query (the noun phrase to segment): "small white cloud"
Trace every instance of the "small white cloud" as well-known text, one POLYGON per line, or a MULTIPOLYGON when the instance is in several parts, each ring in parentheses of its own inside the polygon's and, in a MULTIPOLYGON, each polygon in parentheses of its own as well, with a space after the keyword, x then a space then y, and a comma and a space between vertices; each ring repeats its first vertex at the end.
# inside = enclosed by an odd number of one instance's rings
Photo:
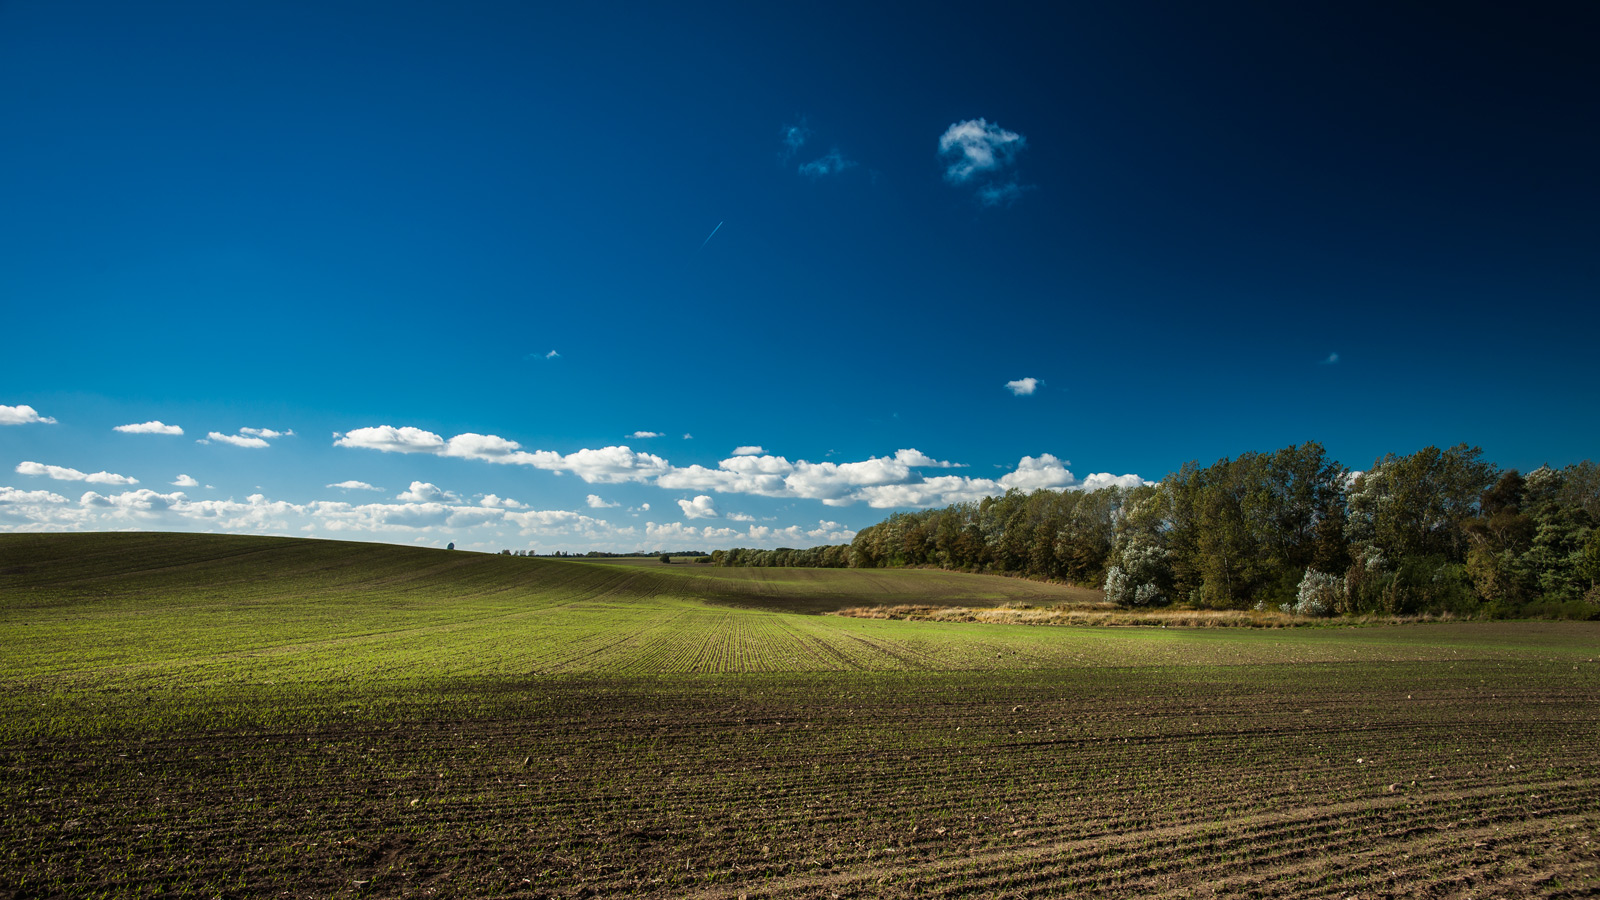
POLYGON ((555 359, 560 358, 561 354, 559 354, 556 350, 552 349, 545 354, 543 358, 551 360, 555 359))
POLYGON ((8 406, 0 404, 0 425, 16 425, 36 423, 49 424, 56 424, 57 420, 52 417, 41 416, 34 408, 28 405, 8 406))
POLYGON ((92 491, 86 492, 79 500, 81 506, 109 509, 115 509, 128 513, 154 513, 164 511, 185 503, 186 497, 181 491, 165 494, 145 489, 109 496, 104 496, 92 491))
POLYGON ((480 501, 480 506, 484 508, 495 509, 522 509, 527 508, 525 504, 510 498, 502 498, 497 495, 491 493, 484 496, 480 501))
POLYGON ((217 432, 208 432, 208 440, 201 440, 196 442, 203 443, 215 441, 241 447, 258 449, 270 446, 267 441, 259 437, 239 435, 228 435, 217 432))
POLYGON ((186 474, 179 474, 175 480, 170 483, 174 486, 185 487, 197 487, 200 483, 192 477, 186 474))
POLYGON ((1340 355, 1336 352, 1332 352, 1323 360, 1322 360, 1320 364, 1325 365, 1332 365, 1337 364, 1340 360, 1340 355))
POLYGON ((691 500, 679 500, 677 501, 686 519, 715 518, 720 514, 715 510, 713 498, 706 495, 700 495, 691 500))
POLYGON ((410 453, 442 453, 445 448, 445 441, 440 435, 410 426, 396 427, 384 425, 354 429, 335 441, 335 446, 369 449, 385 452, 410 453))
POLYGON ((663 433, 648 431, 636 431, 627 436, 634 439, 647 439, 663 437, 663 433))
POLYGON ((453 493, 443 490, 432 484, 418 481, 412 481, 410 489, 397 495, 396 499, 408 502, 419 503, 439 503, 456 501, 460 498, 453 493))
POLYGON ((977 197, 981 205, 988 207, 1008 206, 1022 195, 1024 187, 1013 181, 989 184, 980 188, 977 193, 977 197))
POLYGON ((616 502, 608 502, 596 494, 588 494, 586 500, 588 508, 598 509, 607 508, 614 508, 621 505, 616 502))
POLYGON ((1027 377, 1005 383, 1005 387, 1017 396, 1025 396, 1034 394, 1040 383, 1036 378, 1031 377, 1027 377))
POLYGON ((597 449, 582 449, 570 454, 562 455, 547 451, 537 451, 534 465, 555 471, 571 471, 587 483, 646 482, 668 469, 669 465, 665 459, 648 453, 636 452, 625 446, 611 446, 597 449))
POLYGON ((732 452, 732 456, 759 456, 765 453, 763 447, 756 445, 743 445, 735 448, 732 452))
POLYGON ((4 485, 0 490, 0 504, 35 504, 39 503, 62 504, 70 502, 67 498, 53 492, 43 490, 35 491, 25 491, 4 485))
POLYGON ((1075 480, 1071 472, 1064 467, 1071 463, 1059 459, 1051 454, 1043 453, 1038 458, 1023 456, 1015 470, 999 479, 999 484, 1006 489, 1017 488, 1029 492, 1042 488, 1060 489, 1072 485, 1075 480))
POLYGON ((118 432, 136 434, 182 435, 184 433, 181 427, 174 425, 168 425, 158 420, 153 420, 148 422, 116 426, 113 430, 118 432))
POLYGON ((651 507, 649 503, 641 503, 639 509, 642 511, 649 511, 651 507))
POLYGON ((35 476, 43 475, 55 480, 72 481, 82 481, 90 483, 113 485, 129 485, 138 483, 137 479, 104 471, 93 473, 86 473, 73 468, 42 464, 31 461, 25 461, 18 464, 15 471, 21 474, 35 476))
POLYGON ((946 180, 956 184, 966 183, 980 175, 995 171, 1011 164, 1016 154, 1027 143, 1023 136, 980 118, 952 124, 939 140, 939 155, 946 160, 946 180))
POLYGON ((1155 484, 1155 482, 1148 482, 1141 477, 1134 474, 1127 474, 1116 476, 1109 473, 1094 473, 1085 477, 1076 487, 1082 490, 1092 492, 1105 487, 1115 486, 1125 488, 1132 488, 1147 484, 1155 484))
POLYGON ((246 427, 240 427, 239 431, 241 434, 269 440, 287 436, 293 436, 294 432, 290 430, 282 432, 270 429, 262 429, 246 427))
POLYGON ((944 461, 936 460, 916 449, 901 449, 896 452, 895 459, 901 464, 912 467, 954 468, 965 467, 967 465, 944 461))
POLYGON ((780 131, 780 136, 784 146, 784 151, 779 156, 786 162, 793 157, 806 142, 812 133, 806 126, 804 118, 797 124, 785 125, 780 131))
POLYGON ((334 445, 404 453, 426 453, 506 465, 524 465, 557 473, 572 472, 588 483, 648 482, 669 469, 668 461, 652 454, 632 451, 628 446, 610 446, 594 449, 587 448, 568 454, 545 450, 530 451, 522 449, 519 443, 497 436, 469 432, 456 435, 447 441, 435 433, 411 427, 397 428, 385 425, 352 430, 336 441, 334 445))
POLYGON ((681 439, 688 440, 692 440, 694 436, 690 433, 684 433, 681 439))
POLYGON ((329 484, 325 487, 344 490, 382 491, 384 489, 363 481, 355 480, 347 480, 342 482, 329 484))
POLYGON ((848 159, 835 149, 813 161, 800 165, 798 169, 799 174, 816 179, 838 174, 857 165, 855 161, 848 159))
POLYGON ((752 522, 756 521, 755 517, 743 513, 733 512, 725 515, 726 520, 737 522, 752 522))

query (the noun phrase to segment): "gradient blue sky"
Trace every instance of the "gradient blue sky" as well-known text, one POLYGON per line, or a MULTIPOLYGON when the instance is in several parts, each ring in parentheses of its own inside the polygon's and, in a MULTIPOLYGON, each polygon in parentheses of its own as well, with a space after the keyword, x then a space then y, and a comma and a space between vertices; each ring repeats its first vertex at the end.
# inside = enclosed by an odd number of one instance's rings
POLYGON ((916 7, 720 5, 12 2, 0 6, 0 303, 0 530, 135 528, 252 531, 542 551, 837 543, 896 508, 942 504, 1018 486, 1058 488, 1161 477, 1178 466, 1314 440, 1358 470, 1383 453, 1470 442, 1503 467, 1557 466, 1600 455, 1593 345, 1600 328, 1600 69, 1593 4, 1471 5, 1184 3, 916 7), (182 435, 114 431, 155 420, 182 435))

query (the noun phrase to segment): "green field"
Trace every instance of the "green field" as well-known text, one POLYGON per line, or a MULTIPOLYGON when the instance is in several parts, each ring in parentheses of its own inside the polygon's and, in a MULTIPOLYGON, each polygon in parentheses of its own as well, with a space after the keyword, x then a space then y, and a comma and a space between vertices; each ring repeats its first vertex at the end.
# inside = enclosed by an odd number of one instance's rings
POLYGON ((727 569, 636 561, 582 562, 291 539, 194 535, 0 535, 0 897, 890 896, 1592 896, 1600 886, 1600 623, 1467 623, 1358 628, 1228 629, 1026 627, 817 616, 846 606, 1093 602, 1083 591, 1026 581, 920 570, 727 569))

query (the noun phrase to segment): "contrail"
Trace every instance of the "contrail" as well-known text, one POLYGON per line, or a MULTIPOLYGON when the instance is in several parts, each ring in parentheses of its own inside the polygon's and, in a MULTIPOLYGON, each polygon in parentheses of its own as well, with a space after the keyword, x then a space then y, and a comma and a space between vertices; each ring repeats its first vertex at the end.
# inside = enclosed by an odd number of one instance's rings
POLYGON ((707 244, 711 238, 720 228, 723 223, 719 221, 719 223, 708 236, 702 244, 701 249, 707 244))

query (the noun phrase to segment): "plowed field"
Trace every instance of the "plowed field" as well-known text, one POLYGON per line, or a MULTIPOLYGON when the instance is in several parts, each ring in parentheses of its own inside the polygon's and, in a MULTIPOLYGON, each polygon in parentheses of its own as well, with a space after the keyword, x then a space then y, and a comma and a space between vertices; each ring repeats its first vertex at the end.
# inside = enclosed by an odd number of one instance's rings
POLYGON ((787 612, 868 603, 1001 601, 1010 581, 924 572, 739 575, 443 553, 377 545, 198 536, 11 536, 0 538, 0 897, 521 897, 1594 896, 1600 889, 1600 634, 1592 624, 1505 623, 1314 629, 1090 629, 852 619, 787 612))

